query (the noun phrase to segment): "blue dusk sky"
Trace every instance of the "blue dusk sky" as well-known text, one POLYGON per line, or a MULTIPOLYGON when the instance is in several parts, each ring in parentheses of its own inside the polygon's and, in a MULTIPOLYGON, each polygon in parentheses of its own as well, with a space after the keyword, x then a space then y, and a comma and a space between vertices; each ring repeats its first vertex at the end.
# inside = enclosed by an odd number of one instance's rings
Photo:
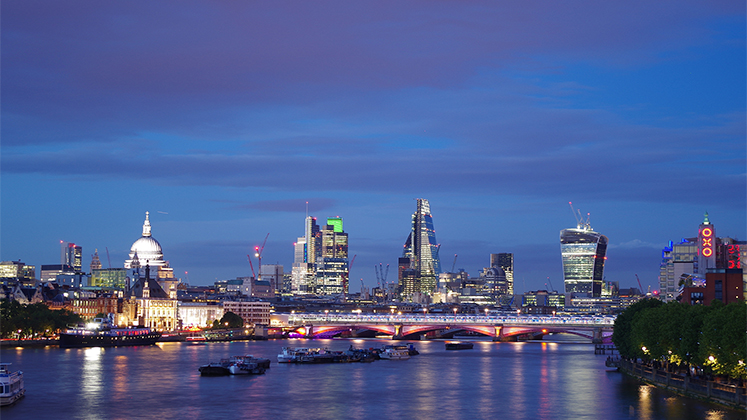
POLYGON ((577 225, 568 203, 590 215, 592 228, 610 238, 605 279, 636 287, 635 273, 645 286, 656 287, 662 248, 670 241, 695 236, 707 210, 718 236, 746 240, 746 13, 744 1, 589 1, 467 2, 419 1, 334 2, 130 1, 124 2, 3 0, 1 8, 1 258, 34 265, 59 264, 60 240, 82 245, 86 272, 96 248, 105 266, 122 267, 132 243, 140 237, 146 210, 150 212, 153 233, 178 276, 196 286, 252 274, 246 255, 269 234, 262 262, 292 268, 294 243, 302 233, 306 208, 319 219, 341 216, 350 241, 351 291, 376 285, 374 264, 391 264, 388 281, 396 280, 396 264, 409 230, 416 197, 430 200, 443 269, 462 268, 477 277, 492 253, 514 252, 516 292, 562 286, 559 230, 577 225))

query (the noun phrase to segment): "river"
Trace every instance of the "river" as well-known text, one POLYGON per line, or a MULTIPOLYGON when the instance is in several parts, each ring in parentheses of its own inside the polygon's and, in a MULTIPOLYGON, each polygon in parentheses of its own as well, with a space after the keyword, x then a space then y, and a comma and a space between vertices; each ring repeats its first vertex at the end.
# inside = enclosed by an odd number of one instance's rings
POLYGON ((745 419, 745 413, 673 394, 606 370, 604 363, 606 356, 595 355, 591 344, 544 342, 503 343, 476 340, 473 350, 446 351, 443 341, 419 341, 414 343, 421 354, 408 360, 316 365, 276 364, 276 356, 283 346, 347 349, 351 344, 359 348, 379 347, 392 342, 385 340, 279 340, 192 344, 188 343, 160 343, 155 346, 105 348, 61 349, 57 347, 35 348, 5 348, 0 351, 0 361, 12 363, 12 369, 24 371, 26 398, 0 412, 1 419, 143 419, 150 418, 211 419, 590 419, 745 419), (200 377, 198 366, 242 353, 272 359, 272 367, 262 376, 200 377))

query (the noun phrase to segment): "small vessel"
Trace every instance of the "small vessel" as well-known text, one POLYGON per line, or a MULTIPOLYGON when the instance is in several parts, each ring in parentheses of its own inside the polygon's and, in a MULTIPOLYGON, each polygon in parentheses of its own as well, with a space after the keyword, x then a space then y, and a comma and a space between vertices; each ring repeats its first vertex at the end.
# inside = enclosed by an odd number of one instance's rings
POLYGON ((459 350, 472 349, 474 345, 470 342, 451 341, 447 341, 445 344, 445 349, 448 350, 459 350))
POLYGON ((210 362, 209 364, 203 365, 198 368, 199 371, 202 376, 225 376, 231 373, 229 369, 227 364, 222 362, 210 362))
POLYGON ((251 355, 245 355, 243 356, 233 356, 227 363, 229 372, 233 375, 256 374, 263 374, 270 365, 270 360, 257 358, 251 355))
POLYGON ((252 355, 244 355, 242 356, 233 356, 228 359, 222 359, 218 362, 211 362, 205 365, 200 366, 198 369, 202 376, 216 376, 237 375, 260 374, 265 373, 266 369, 270 367, 270 359, 256 358, 252 355))
POLYGON ((60 333, 59 344, 61 348, 79 347, 109 347, 118 346, 151 345, 155 344, 161 337, 161 333, 145 327, 127 328, 120 328, 113 326, 110 320, 106 318, 95 318, 93 322, 86 325, 69 328, 63 333, 60 333))
POLYGON ((381 359, 394 360, 405 360, 410 358, 410 354, 409 350, 407 346, 386 346, 382 352, 379 352, 379 356, 381 359))
POLYGON ((278 363, 294 363, 298 361, 301 356, 309 353, 310 349, 306 348, 299 348, 283 347, 280 354, 277 355, 278 363))
POLYGON ((23 373, 21 371, 11 372, 9 368, 10 363, 0 363, 0 406, 6 406, 14 403, 25 395, 25 389, 23 377, 23 373))

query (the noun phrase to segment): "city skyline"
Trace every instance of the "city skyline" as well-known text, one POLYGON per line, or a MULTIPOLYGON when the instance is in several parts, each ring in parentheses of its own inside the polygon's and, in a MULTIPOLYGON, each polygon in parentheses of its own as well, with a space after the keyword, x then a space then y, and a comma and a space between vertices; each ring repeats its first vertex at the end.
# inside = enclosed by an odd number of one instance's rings
POLYGON ((657 288, 661 251, 670 240, 696 236, 705 211, 722 235, 747 240, 745 146, 745 4, 696 2, 605 4, 590 2, 574 9, 562 4, 455 4, 451 3, 299 4, 284 9, 277 5, 140 3, 128 9, 118 4, 9 1, 0 4, 1 55, 0 258, 39 266, 59 263, 60 240, 81 246, 84 270, 96 248, 103 266, 122 266, 141 231, 145 211, 175 275, 198 285, 252 274, 246 256, 269 234, 262 263, 281 264, 290 272, 305 214, 344 218, 349 241, 351 291, 377 284, 373 266, 381 262, 396 268, 416 197, 429 199, 444 272, 454 265, 477 277, 493 253, 514 253, 514 292, 549 288, 562 289, 563 273, 558 231, 576 226, 568 201, 590 215, 594 230, 609 238, 604 276, 622 287, 637 287, 636 273, 645 287, 657 288))

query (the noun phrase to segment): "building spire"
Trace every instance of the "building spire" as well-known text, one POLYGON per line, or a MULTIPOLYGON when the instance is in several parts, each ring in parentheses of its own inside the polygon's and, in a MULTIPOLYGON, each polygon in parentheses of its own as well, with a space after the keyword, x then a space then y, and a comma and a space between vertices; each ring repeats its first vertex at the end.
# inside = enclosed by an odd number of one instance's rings
POLYGON ((704 219, 703 224, 710 224, 709 217, 709 215, 707 211, 706 211, 704 215, 704 219))
POLYGON ((146 211, 146 216, 145 221, 143 225, 143 231, 142 236, 147 237, 151 236, 151 226, 149 220, 149 212, 146 211))

